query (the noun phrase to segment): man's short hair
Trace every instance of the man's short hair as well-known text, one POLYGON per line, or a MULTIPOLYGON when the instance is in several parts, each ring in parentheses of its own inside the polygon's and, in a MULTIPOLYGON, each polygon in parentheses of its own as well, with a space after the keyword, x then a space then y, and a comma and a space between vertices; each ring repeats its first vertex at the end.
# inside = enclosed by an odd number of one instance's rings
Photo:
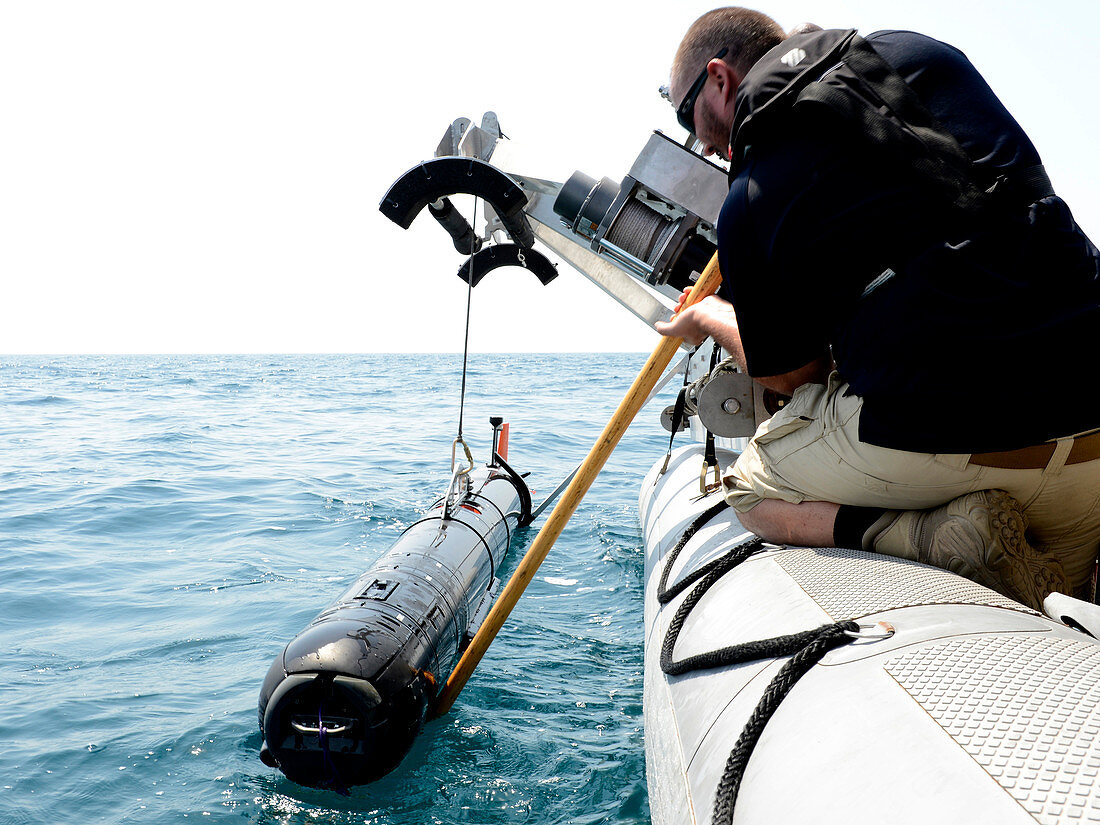
POLYGON ((743 75, 764 54, 785 39, 785 32, 774 20, 761 12, 739 7, 727 7, 710 11, 694 22, 685 35, 675 55, 670 76, 671 86, 677 98, 687 91, 686 86, 723 47, 730 50, 724 60, 743 75))

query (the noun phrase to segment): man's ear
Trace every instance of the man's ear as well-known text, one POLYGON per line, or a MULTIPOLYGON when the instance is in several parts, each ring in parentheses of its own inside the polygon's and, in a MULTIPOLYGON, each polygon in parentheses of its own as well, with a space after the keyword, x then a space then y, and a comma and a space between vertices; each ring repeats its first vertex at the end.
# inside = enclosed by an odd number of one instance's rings
POLYGON ((721 59, 714 58, 707 65, 707 71, 710 76, 717 81, 717 86, 721 94, 723 103, 731 101, 736 97, 736 93, 742 77, 732 66, 721 59))

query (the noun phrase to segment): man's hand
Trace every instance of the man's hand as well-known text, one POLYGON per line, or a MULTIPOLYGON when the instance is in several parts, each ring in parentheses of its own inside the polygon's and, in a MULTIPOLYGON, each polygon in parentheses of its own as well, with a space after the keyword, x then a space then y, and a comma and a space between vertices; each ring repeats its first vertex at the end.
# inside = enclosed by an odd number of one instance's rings
MULTIPOLYGON (((709 296, 683 310, 683 304, 691 287, 684 289, 675 308, 673 317, 667 322, 656 322, 655 327, 662 335, 682 338, 692 346, 697 346, 708 337, 712 338, 732 356, 743 371, 747 372, 744 352, 733 306, 728 302, 715 296, 709 296)), ((827 353, 796 370, 778 375, 752 378, 763 386, 786 395, 792 394, 796 388, 805 383, 825 383, 833 366, 831 358, 827 353)))
POLYGON ((740 338, 733 306, 726 301, 715 296, 709 296, 684 310, 683 304, 691 288, 684 289, 675 308, 673 317, 667 322, 657 322, 655 326, 658 332, 665 336, 682 338, 692 346, 696 346, 708 337, 713 337, 724 347, 736 356, 741 352, 740 338))

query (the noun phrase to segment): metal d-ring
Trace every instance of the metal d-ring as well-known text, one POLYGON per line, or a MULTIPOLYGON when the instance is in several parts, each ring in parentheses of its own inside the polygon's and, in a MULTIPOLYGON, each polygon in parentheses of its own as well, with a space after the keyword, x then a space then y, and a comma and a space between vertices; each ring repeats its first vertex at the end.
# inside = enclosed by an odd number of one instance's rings
POLYGON ((859 625, 859 631, 854 631, 844 630, 843 633, 852 638, 869 641, 884 640, 890 638, 895 635, 896 631, 893 625, 883 620, 872 625, 859 625), (875 633, 865 632, 879 627, 879 632, 875 633))
POLYGON ((700 492, 704 495, 708 495, 722 486, 720 469, 718 464, 710 465, 704 461, 701 469, 699 481, 700 485, 700 492), (713 469, 714 481, 711 485, 707 483, 706 478, 708 469, 713 469))
POLYGON ((452 505, 464 496, 469 487, 469 477, 474 465, 474 461, 469 447, 460 434, 452 444, 452 476, 443 500, 443 521, 450 520, 452 505), (468 463, 464 466, 457 464, 457 448, 460 443, 462 444, 468 463))
POLYGON ((474 463, 471 451, 469 447, 460 435, 452 442, 452 463, 451 465, 452 473, 454 473, 456 468, 457 447, 461 442, 468 464, 465 468, 460 468, 458 474, 467 474, 472 470, 474 463))

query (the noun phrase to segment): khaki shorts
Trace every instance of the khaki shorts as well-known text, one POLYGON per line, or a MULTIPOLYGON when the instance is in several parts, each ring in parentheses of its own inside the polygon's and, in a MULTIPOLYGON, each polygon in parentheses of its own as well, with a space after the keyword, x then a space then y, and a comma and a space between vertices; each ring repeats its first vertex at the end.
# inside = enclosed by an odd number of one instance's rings
POLYGON ((1035 544, 1058 555, 1072 584, 1080 585, 1090 577, 1100 540, 1100 460, 1064 466, 1072 439, 1062 439, 1049 464, 1043 469, 1003 469, 968 464, 969 454, 934 454, 914 453, 862 443, 857 435, 862 398, 844 395, 847 386, 834 372, 827 385, 809 384, 798 388, 790 402, 759 428, 744 452, 723 478, 726 499, 737 511, 746 512, 766 498, 792 502, 813 501, 893 509, 923 509, 938 506, 967 493, 985 489, 1005 489, 1020 502, 1029 521, 1029 536, 1035 544))

